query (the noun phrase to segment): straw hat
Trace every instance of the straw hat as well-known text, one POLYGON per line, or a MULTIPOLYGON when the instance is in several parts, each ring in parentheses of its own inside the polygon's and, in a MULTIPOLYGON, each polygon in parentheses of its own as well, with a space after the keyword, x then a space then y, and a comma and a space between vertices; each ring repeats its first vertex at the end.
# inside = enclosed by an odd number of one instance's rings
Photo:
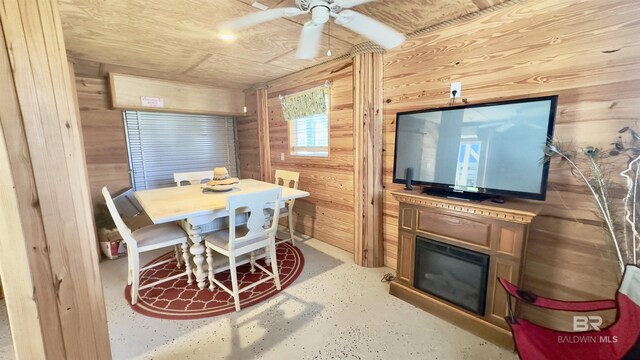
POLYGON ((222 186, 235 184, 240 182, 238 178, 231 178, 228 173, 227 169, 223 167, 214 169, 213 179, 206 184, 209 186, 222 186))

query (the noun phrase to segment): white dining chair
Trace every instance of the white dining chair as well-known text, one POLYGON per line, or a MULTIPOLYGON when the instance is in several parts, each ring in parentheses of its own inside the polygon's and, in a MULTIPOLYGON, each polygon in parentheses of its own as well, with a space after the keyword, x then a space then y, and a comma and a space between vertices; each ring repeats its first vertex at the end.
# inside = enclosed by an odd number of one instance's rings
MULTIPOLYGON (((118 212, 107 188, 103 186, 102 191, 106 204, 118 230, 126 244, 128 263, 128 275, 127 284, 131 286, 131 300, 133 305, 137 303, 139 291, 176 278, 187 275, 189 284, 192 284, 192 279, 191 268, 189 258, 188 236, 184 230, 174 223, 155 224, 146 226, 132 232, 126 225, 118 212), (141 268, 139 254, 145 252, 175 245, 180 245, 182 249, 182 253, 185 266, 185 271, 140 287, 139 282, 140 273, 149 268, 158 266, 173 261, 170 259, 141 268)), ((180 261, 177 266, 180 267, 180 261)))
POLYGON ((209 273, 210 289, 214 290, 217 285, 234 297, 236 311, 240 311, 239 294, 273 278, 277 290, 281 289, 280 280, 277 265, 275 247, 275 238, 282 194, 281 187, 247 194, 230 195, 227 199, 227 210, 229 214, 229 228, 210 233, 204 237, 206 248, 207 262, 209 266, 209 273), (257 267, 268 275, 260 280, 240 289, 238 283, 236 265, 238 256, 249 254, 252 271, 257 267), (232 290, 219 281, 215 279, 214 268, 213 251, 228 257, 232 283, 232 290), (271 272, 255 261, 255 252, 263 248, 271 260, 271 272), (236 209, 249 212, 246 225, 236 226, 236 209), (275 216, 271 217, 271 224, 265 224, 265 211, 269 208, 274 208, 275 216))
POLYGON ((210 180, 213 179, 213 170, 208 171, 192 172, 174 173, 174 181, 179 188, 181 186, 183 181, 186 181, 193 185, 199 184, 206 180, 210 180))
MULTIPOLYGON (((275 185, 281 185, 287 187, 296 189, 298 188, 299 174, 298 172, 276 169, 275 174, 275 185)), ((291 240, 292 245, 295 246, 295 240, 293 228, 293 208, 295 199, 285 201, 284 207, 280 209, 280 218, 287 217, 288 219, 288 227, 290 238, 281 240, 276 243, 278 244, 287 241, 291 240)))

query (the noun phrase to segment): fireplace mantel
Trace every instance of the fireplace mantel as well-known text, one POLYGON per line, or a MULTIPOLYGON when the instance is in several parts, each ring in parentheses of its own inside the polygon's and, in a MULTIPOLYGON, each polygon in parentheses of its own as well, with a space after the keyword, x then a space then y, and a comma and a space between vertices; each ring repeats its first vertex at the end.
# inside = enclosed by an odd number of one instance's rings
POLYGON ((498 277, 505 278, 517 285, 521 285, 529 225, 542 207, 542 203, 512 200, 499 204, 488 201, 480 202, 466 201, 426 195, 411 191, 398 191, 391 194, 399 201, 398 228, 397 277, 390 285, 390 293, 452 323, 501 346, 509 348, 513 346, 509 329, 504 319, 507 314, 507 299, 506 294, 497 281, 498 277), (489 255, 489 270, 484 316, 478 315, 416 288, 414 281, 416 236, 424 237, 484 254, 489 255))
POLYGON ((411 191, 400 191, 391 193, 401 203, 411 204, 428 207, 439 208, 446 210, 450 210, 461 213, 465 213, 489 217, 516 223, 529 224, 539 211, 542 206, 538 203, 528 202, 516 200, 509 200, 502 204, 494 203, 490 201, 476 202, 459 200, 442 197, 431 196, 411 191))

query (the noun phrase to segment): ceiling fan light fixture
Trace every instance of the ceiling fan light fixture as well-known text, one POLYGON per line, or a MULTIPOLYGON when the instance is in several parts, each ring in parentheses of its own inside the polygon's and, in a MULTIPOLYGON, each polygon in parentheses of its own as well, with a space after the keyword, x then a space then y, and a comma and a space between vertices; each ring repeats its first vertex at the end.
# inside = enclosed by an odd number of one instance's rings
POLYGON ((312 20, 315 24, 319 24, 318 25, 327 23, 330 17, 330 9, 327 7, 323 5, 319 5, 312 8, 311 12, 312 16, 312 20))

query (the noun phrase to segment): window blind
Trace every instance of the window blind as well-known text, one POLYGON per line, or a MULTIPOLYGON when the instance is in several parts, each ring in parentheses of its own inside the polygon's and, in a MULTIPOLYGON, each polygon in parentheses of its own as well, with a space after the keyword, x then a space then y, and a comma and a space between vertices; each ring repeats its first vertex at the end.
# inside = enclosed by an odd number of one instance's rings
POLYGON ((232 177, 238 177, 237 152, 235 124, 232 117, 211 116, 148 112, 124 111, 124 119, 126 132, 132 183, 135 190, 140 190, 174 186, 173 174, 177 172, 185 172, 211 170, 216 167, 226 167, 232 177))
POLYGON ((293 133, 291 138, 294 139, 292 148, 293 154, 304 155, 326 155, 328 152, 328 143, 329 127, 327 114, 319 114, 296 119, 292 121, 292 129, 293 133))

